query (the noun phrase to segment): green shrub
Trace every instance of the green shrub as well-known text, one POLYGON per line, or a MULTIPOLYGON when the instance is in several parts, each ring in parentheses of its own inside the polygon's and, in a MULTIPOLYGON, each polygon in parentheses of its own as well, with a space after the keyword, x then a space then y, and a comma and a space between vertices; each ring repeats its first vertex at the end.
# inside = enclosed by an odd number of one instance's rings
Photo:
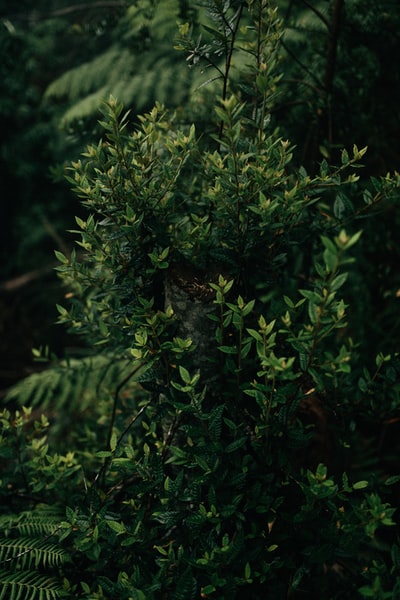
MULTIPOLYGON (((102 106, 104 138, 89 147, 71 169, 70 181, 89 214, 77 221, 80 250, 69 257, 57 252, 60 274, 68 289, 68 306, 59 306, 60 320, 82 335, 92 352, 121 367, 113 370, 82 410, 66 458, 47 449, 38 460, 34 449, 4 416, 8 465, 26 463, 19 490, 35 489, 35 499, 67 507, 59 543, 68 549, 73 562, 62 567, 65 594, 75 598, 161 599, 238 598, 244 592, 248 598, 396 598, 400 547, 395 543, 395 512, 388 495, 397 478, 363 464, 363 478, 352 461, 358 442, 360 415, 376 418, 378 410, 369 391, 391 385, 390 414, 398 412, 398 364, 395 357, 378 356, 376 373, 360 372, 355 360, 358 340, 351 337, 351 312, 344 299, 350 280, 362 276, 352 255, 362 234, 355 224, 358 213, 374 214, 375 206, 399 187, 399 175, 375 181, 375 195, 360 195, 357 169, 366 149, 343 150, 339 167, 322 162, 318 176, 293 168, 291 145, 269 128, 268 116, 276 89, 280 22, 268 2, 212 3, 214 48, 197 44, 207 61, 221 63, 222 94, 210 119, 210 136, 181 125, 159 104, 132 130, 122 106, 112 97, 102 106), (347 211, 345 198, 352 198, 352 211, 347 211)), ((191 49, 189 27, 182 27, 180 46, 191 49)))

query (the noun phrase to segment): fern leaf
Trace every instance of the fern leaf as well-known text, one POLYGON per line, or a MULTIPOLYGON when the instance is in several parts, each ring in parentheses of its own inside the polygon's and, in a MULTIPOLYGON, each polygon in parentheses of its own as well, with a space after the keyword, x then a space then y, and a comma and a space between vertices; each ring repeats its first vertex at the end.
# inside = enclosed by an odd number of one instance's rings
POLYGON ((41 505, 31 511, 25 511, 17 515, 2 515, 0 519, 0 530, 2 534, 0 538, 0 600, 56 600, 62 596, 62 585, 52 574, 59 566, 69 560, 69 555, 63 547, 58 544, 55 535, 63 515, 53 508, 45 505, 41 505))
POLYGON ((212 410, 210 414, 209 423, 209 433, 211 437, 214 441, 219 441, 221 436, 222 424, 222 416, 225 408, 224 405, 219 405, 212 410))
POLYGON ((56 600, 62 596, 62 589, 56 580, 39 574, 34 572, 19 572, 0 571, 0 600, 56 600))
MULTIPOLYGON (((19 382, 10 389, 6 397, 6 401, 14 401, 21 405, 36 407, 39 406, 43 409, 51 408, 57 410, 67 407, 71 410, 83 411, 95 401, 100 391, 108 394, 110 390, 114 390, 118 385, 132 370, 132 362, 123 358, 118 358, 114 356, 98 355, 81 359, 73 359, 67 363, 62 362, 39 373, 33 374, 19 382)), ((139 369, 137 376, 143 371, 139 369)))
POLYGON ((0 515, 0 530, 4 532, 8 536, 11 530, 16 529, 20 534, 27 535, 48 535, 56 531, 63 516, 57 509, 47 505, 38 505, 34 511, 24 511, 16 515, 0 515))
POLYGON ((68 555, 63 549, 56 545, 36 538, 22 537, 14 539, 0 538, 0 564, 8 562, 13 563, 17 560, 21 569, 29 569, 43 565, 45 567, 54 567, 64 562, 68 559, 68 555))
POLYGON ((172 597, 173 600, 194 600, 196 596, 197 590, 197 584, 195 579, 193 576, 192 571, 189 566, 185 571, 180 577, 177 583, 176 589, 172 597))
POLYGON ((128 8, 119 25, 121 35, 115 35, 118 41, 114 42, 101 54, 86 62, 66 72, 50 84, 45 93, 45 99, 50 102, 61 98, 68 101, 69 105, 62 118, 64 125, 79 119, 90 117, 97 113, 100 103, 111 94, 127 106, 134 106, 136 110, 146 109, 157 100, 169 105, 176 105, 181 102, 189 87, 184 84, 189 75, 186 66, 171 50, 173 39, 176 32, 176 24, 180 9, 179 0, 166 0, 165 2, 128 8))

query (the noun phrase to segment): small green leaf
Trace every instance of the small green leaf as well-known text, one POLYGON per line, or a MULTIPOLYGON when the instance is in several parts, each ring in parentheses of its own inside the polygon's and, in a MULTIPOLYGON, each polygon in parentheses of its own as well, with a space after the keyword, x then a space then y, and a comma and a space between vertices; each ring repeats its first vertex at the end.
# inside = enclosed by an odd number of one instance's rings
POLYGON ((314 326, 317 322, 318 318, 318 312, 319 308, 315 303, 310 301, 308 304, 308 314, 311 322, 314 326))
POLYGON ((84 582, 80 582, 80 584, 84 593, 89 594, 90 592, 90 588, 88 584, 84 582))
POLYGON ((77 216, 75 216, 75 220, 78 226, 82 229, 86 229, 86 222, 82 219, 77 216))
POLYGON ((235 440, 226 446, 225 451, 226 453, 230 453, 235 451, 241 447, 245 444, 247 440, 247 436, 245 436, 235 440))
POLYGON ((368 146, 365 147, 361 149, 358 149, 358 148, 354 143, 353 148, 353 155, 355 160, 358 160, 364 156, 368 149, 368 146))
POLYGON ((98 323, 100 332, 102 336, 107 337, 109 336, 109 331, 107 326, 103 320, 101 319, 99 319, 98 323))
POLYGON ((242 346, 240 353, 241 358, 246 358, 248 355, 251 349, 252 345, 252 341, 250 340, 242 346))
POLYGON ((341 195, 337 195, 336 199, 335 199, 333 208, 334 216, 339 220, 342 218, 345 212, 346 208, 346 206, 341 195))
POLYGON ((321 240, 325 248, 331 252, 333 254, 337 254, 337 248, 332 240, 327 237, 322 235, 321 238, 321 240))
POLYGON ((262 338, 263 339, 259 332, 253 329, 249 328, 246 329, 246 330, 249 334, 252 337, 256 340, 262 342, 262 338))
POLYGON ((69 262, 68 258, 61 252, 57 250, 55 250, 54 253, 57 259, 63 264, 68 264, 69 262))
POLYGON ((344 273, 337 275, 332 281, 330 285, 330 289, 334 292, 338 290, 346 282, 348 275, 348 273, 344 273))
POLYGON ((362 391, 363 393, 367 392, 368 388, 367 382, 366 382, 364 378, 360 377, 358 381, 358 386, 361 392, 362 391))
POLYGON ((99 458, 108 458, 112 457, 112 452, 110 451, 100 451, 96 452, 95 456, 99 458))
POLYGON ((62 306, 58 304, 56 304, 57 311, 58 311, 60 315, 64 317, 68 316, 68 311, 62 306))
POLYGON ((321 154, 325 159, 329 159, 330 156, 329 151, 325 146, 321 145, 320 144, 319 149, 321 154))
POLYGON ((213 585, 209 584, 202 588, 202 597, 206 597, 205 598, 210 594, 211 594, 216 591, 216 589, 213 585))
POLYGON ((222 352, 226 354, 236 354, 237 352, 236 348, 231 346, 219 346, 218 349, 222 352))
POLYGON ((329 273, 334 273, 337 268, 338 264, 338 260, 337 253, 332 253, 329 249, 325 249, 323 256, 325 263, 326 266, 329 273))
POLYGON ((114 431, 113 433, 110 440, 110 448, 112 452, 114 452, 117 446, 117 435, 114 431))
POLYGON ((392 476, 388 476, 384 483, 387 486, 393 485, 399 482, 400 480, 400 475, 396 475, 392 476))
POLYGON ((299 354, 300 366, 302 371, 304 371, 307 369, 309 361, 309 356, 308 354, 304 352, 300 352, 299 354))
POLYGON ((250 314, 250 313, 253 309, 255 305, 255 300, 251 300, 244 306, 243 311, 243 316, 246 316, 250 314))
POLYGON ((179 372, 181 377, 184 382, 184 383, 189 384, 191 383, 191 378, 190 374, 187 369, 180 365, 179 368, 179 372))
POLYGON ((353 488, 354 490, 358 490, 365 489, 367 486, 368 488, 368 481, 364 480, 361 480, 353 484, 353 488))
POLYGON ((379 368, 386 362, 387 362, 391 360, 391 355, 384 355, 384 354, 380 352, 376 357, 375 362, 377 367, 379 368))
POLYGON ((295 305, 294 304, 293 302, 288 296, 284 295, 283 297, 284 301, 288 307, 293 309, 295 305))
POLYGON ((116 521, 114 521, 106 520, 107 524, 110 528, 111 529, 119 535, 120 535, 126 532, 126 528, 124 524, 116 521))
POLYGON ((341 153, 341 160, 343 166, 349 162, 349 155, 346 149, 343 149, 341 153))

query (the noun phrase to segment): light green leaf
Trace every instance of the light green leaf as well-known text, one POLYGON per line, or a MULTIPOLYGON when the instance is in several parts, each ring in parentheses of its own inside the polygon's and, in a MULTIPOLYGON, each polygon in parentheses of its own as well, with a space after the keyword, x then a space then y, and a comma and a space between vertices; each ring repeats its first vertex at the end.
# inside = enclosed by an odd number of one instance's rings
POLYGON ((354 490, 358 490, 365 489, 367 486, 368 488, 368 481, 364 480, 361 480, 353 484, 353 488, 354 490))

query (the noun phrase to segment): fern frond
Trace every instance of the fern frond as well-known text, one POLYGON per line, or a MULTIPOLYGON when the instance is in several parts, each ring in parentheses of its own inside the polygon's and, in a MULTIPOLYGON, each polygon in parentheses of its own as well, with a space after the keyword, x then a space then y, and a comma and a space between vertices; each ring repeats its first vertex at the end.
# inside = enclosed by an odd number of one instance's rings
POLYGON ((61 409, 67 406, 69 409, 83 411, 95 401, 100 392, 105 393, 116 388, 121 381, 123 381, 132 369, 132 360, 108 355, 97 355, 80 359, 72 359, 68 361, 64 361, 39 373, 32 374, 12 387, 6 397, 6 401, 14 401, 21 405, 28 405, 34 407, 61 409))
POLYGON ((0 571, 0 600, 56 600, 62 597, 62 589, 60 585, 55 579, 44 576, 34 572, 20 572, 0 571))
POLYGON ((9 531, 13 529, 17 530, 22 535, 32 536, 36 535, 40 536, 54 534, 59 526, 60 520, 62 517, 58 509, 46 505, 38 507, 35 511, 25 511, 17 515, 0 515, 0 531, 9 531))
POLYGON ((44 568, 57 566, 68 560, 68 555, 63 549, 54 544, 36 538, 28 537, 20 537, 15 539, 7 538, 0 538, 0 564, 5 563, 14 563, 17 559, 19 567, 25 570, 43 566, 44 568))
POLYGON ((195 600, 197 593, 197 583, 194 577, 190 568, 187 568, 185 572, 179 577, 176 588, 171 600, 195 600))
POLYGON ((100 104, 109 94, 107 86, 103 86, 92 93, 73 103, 64 113, 61 119, 61 125, 63 126, 76 120, 89 117, 97 112, 100 104))
POLYGON ((126 106, 132 106, 138 111, 145 110, 156 101, 169 105, 175 106, 183 100, 190 86, 186 85, 189 74, 187 68, 178 55, 171 52, 172 43, 176 32, 176 24, 180 10, 179 0, 168 0, 161 3, 145 3, 141 6, 129 7, 121 21, 116 39, 104 52, 90 60, 67 71, 49 85, 45 93, 45 100, 50 101, 60 99, 66 100, 69 105, 62 116, 61 121, 65 125, 78 119, 90 117, 97 114, 100 104, 111 95, 115 97, 126 106))
POLYGON ((55 535, 63 516, 51 507, 44 505, 30 511, 25 511, 17 515, 3 515, 0 520, 0 593, 0 600, 56 600, 63 595, 62 585, 52 573, 70 558, 68 553, 57 541, 55 535))

